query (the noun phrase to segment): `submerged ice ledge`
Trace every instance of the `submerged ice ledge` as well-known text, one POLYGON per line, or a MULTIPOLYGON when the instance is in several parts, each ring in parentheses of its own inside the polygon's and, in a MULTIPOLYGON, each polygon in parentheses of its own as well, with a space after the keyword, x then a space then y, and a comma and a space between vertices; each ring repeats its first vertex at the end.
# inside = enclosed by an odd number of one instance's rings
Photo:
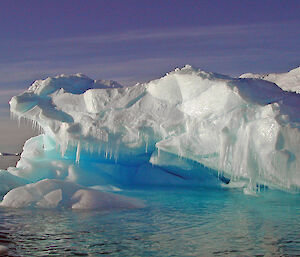
POLYGON ((99 191, 94 189, 86 188, 70 182, 46 179, 33 184, 28 184, 14 189, 10 191, 4 196, 3 200, 0 204, 3 207, 10 207, 19 208, 23 207, 53 208, 65 208, 91 210, 95 209, 103 211, 124 210, 125 209, 141 208, 144 206, 141 201, 131 198, 115 194, 99 191))
POLYGON ((130 187, 134 185, 189 185, 229 183, 240 184, 255 192, 262 184, 290 191, 297 191, 300 187, 300 135, 299 131, 300 111, 300 94, 284 91, 273 83, 258 79, 235 78, 194 69, 190 65, 167 74, 162 78, 130 87, 124 87, 113 81, 94 81, 82 75, 63 75, 34 82, 30 88, 21 95, 13 97, 10 103, 12 115, 16 118, 29 120, 43 131, 43 134, 27 141, 17 166, 8 169, 9 173, 30 182, 35 182, 47 178, 74 182, 85 186, 106 185, 130 187))

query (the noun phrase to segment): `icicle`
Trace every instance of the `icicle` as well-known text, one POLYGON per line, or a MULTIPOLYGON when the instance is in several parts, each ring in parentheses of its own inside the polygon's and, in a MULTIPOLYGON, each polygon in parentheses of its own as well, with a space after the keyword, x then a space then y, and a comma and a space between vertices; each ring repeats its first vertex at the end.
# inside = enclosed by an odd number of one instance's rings
POLYGON ((20 124, 21 118, 20 116, 17 116, 18 126, 18 128, 20 128, 20 124))
POLYGON ((80 157, 80 153, 81 149, 79 148, 81 148, 80 141, 78 141, 76 155, 76 163, 79 164, 80 157))
POLYGON ((120 143, 121 139, 118 139, 117 141, 115 150, 114 155, 114 159, 115 163, 117 163, 119 155, 120 143))
POLYGON ((65 157, 64 156, 68 147, 68 140, 64 140, 61 144, 61 157, 65 157))
POLYGON ((112 147, 109 151, 109 159, 111 160, 113 158, 113 154, 112 147))
POLYGON ((17 115, 15 113, 11 112, 10 113, 10 119, 15 120, 17 120, 17 115))
POLYGON ((108 150, 106 146, 105 157, 106 160, 108 156, 108 150))
POLYGON ((148 151, 148 142, 149 140, 148 135, 145 140, 145 152, 147 155, 148 151))

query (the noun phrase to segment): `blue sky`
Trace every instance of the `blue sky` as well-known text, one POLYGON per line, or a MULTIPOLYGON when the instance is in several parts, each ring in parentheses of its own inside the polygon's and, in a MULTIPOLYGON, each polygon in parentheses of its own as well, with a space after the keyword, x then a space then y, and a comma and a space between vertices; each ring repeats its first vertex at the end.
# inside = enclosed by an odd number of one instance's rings
POLYGON ((0 118, 9 116, 8 100, 14 95, 25 89, 35 80, 62 73, 83 73, 95 79, 113 79, 126 84, 145 81, 156 78, 173 69, 188 64, 210 71, 232 75, 238 75, 245 72, 277 72, 286 71, 300 65, 300 1, 253 0, 234 1, 230 0, 182 1, 112 0, 108 1, 82 0, 2 0, 0 14, 0 118))

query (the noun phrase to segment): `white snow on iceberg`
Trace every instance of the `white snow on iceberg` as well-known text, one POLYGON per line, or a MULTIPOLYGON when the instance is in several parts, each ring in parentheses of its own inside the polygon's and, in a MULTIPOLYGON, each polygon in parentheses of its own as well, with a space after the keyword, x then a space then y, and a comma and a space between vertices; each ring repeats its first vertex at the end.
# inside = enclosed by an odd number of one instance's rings
POLYGON ((293 191, 300 187, 300 135, 299 131, 300 119, 300 98, 299 94, 283 91, 270 81, 236 78, 206 72, 186 66, 169 73, 160 79, 129 87, 123 87, 114 82, 96 82, 82 75, 63 75, 35 82, 28 90, 10 101, 11 111, 14 117, 30 120, 33 124, 42 128, 44 134, 28 140, 17 166, 7 169, 11 174, 35 182, 45 178, 57 179, 75 182, 85 186, 104 185, 125 186, 136 185, 182 185, 216 183, 218 177, 227 183, 241 180, 246 181, 250 189, 255 189, 258 183, 293 191))
POLYGON ((300 93, 300 67, 299 67, 285 73, 280 73, 260 74, 246 73, 241 75, 240 78, 245 78, 260 79, 272 82, 276 84, 281 88, 284 90, 289 91, 300 93))

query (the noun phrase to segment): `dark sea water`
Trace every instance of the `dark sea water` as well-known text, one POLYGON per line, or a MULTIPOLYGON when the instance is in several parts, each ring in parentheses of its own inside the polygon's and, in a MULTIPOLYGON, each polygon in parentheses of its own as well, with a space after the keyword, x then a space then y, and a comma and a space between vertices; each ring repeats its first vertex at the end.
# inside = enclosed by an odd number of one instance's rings
POLYGON ((0 209, 0 244, 9 248, 8 256, 156 256, 300 256, 300 195, 284 193, 270 190, 262 193, 257 197, 244 195, 240 190, 203 188, 182 188, 178 189, 158 188, 152 189, 148 188, 121 192, 127 195, 137 197, 144 200, 148 207, 142 209, 110 213, 103 213, 95 211, 47 210, 0 209))

